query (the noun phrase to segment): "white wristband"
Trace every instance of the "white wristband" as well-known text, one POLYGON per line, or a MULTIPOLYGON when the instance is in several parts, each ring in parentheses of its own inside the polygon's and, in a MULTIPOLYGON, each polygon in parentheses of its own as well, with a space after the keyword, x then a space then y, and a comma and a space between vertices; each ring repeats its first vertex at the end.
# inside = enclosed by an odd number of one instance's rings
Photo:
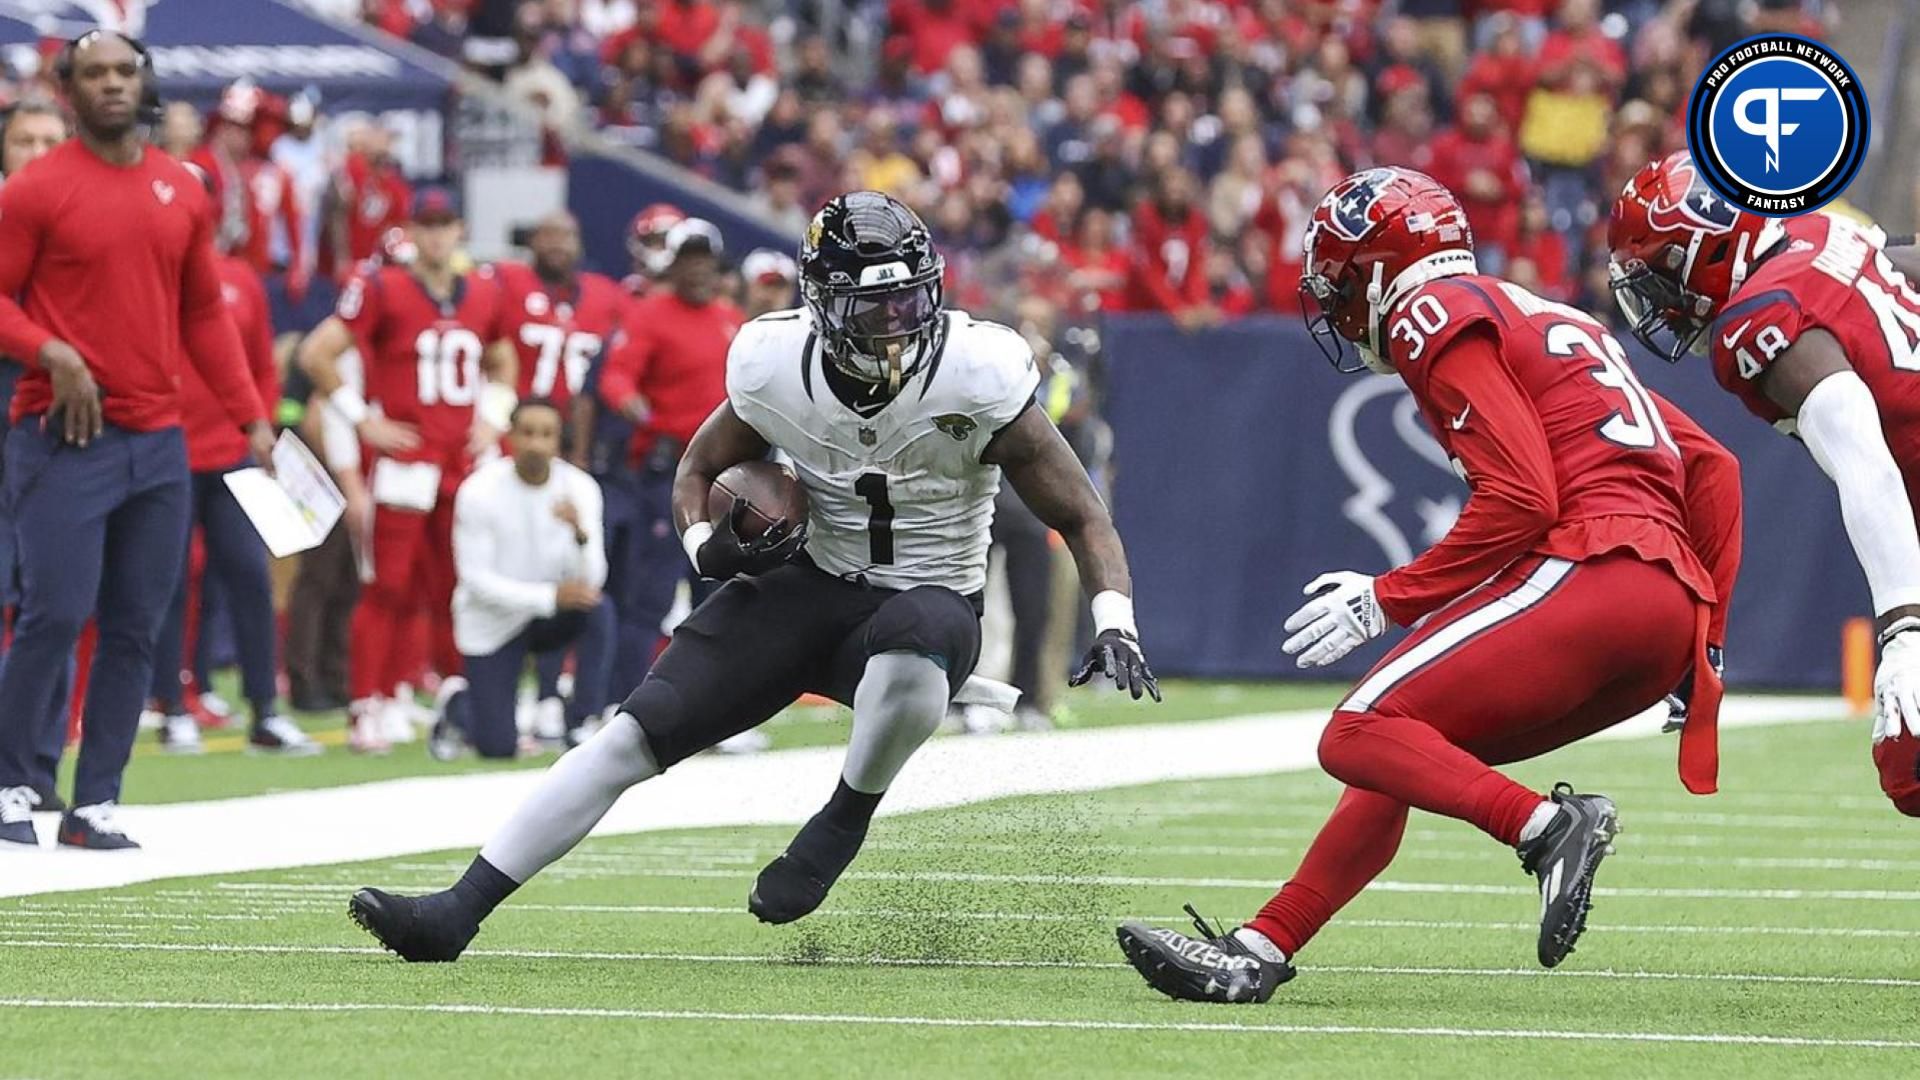
POLYGON ((326 397, 327 407, 352 427, 356 427, 368 417, 369 408, 359 389, 344 383, 326 397))
POLYGON ((1118 630, 1137 640, 1138 633, 1135 621, 1133 603, 1130 597, 1115 590, 1105 590, 1092 597, 1090 605, 1097 635, 1111 629, 1118 630))
POLYGON ((690 524, 681 537, 684 549, 694 570, 699 571, 698 550, 714 532, 714 527, 711 522, 701 521, 690 524))
POLYGON ((475 413, 481 421, 497 431, 506 432, 512 423, 512 414, 519 401, 518 396, 513 387, 503 383, 489 381, 484 384, 479 394, 475 413))

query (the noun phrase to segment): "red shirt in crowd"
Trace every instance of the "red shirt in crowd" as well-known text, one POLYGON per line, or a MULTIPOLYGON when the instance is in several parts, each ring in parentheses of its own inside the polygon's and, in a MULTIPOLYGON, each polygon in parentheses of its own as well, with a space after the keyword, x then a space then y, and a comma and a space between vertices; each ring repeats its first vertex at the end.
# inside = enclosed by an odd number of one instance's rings
MULTIPOLYGON (((217 257, 222 298, 240 336, 251 376, 263 406, 271 410, 280 399, 279 380, 273 349, 273 337, 269 305, 259 274, 244 260, 231 256, 217 257)), ((188 364, 181 373, 182 414, 190 468, 197 472, 224 470, 247 461, 250 449, 242 430, 231 421, 218 398, 197 371, 188 364)))
POLYGON ((1600 71, 1609 87, 1617 89, 1624 83, 1627 75, 1627 57, 1620 44, 1594 26, 1582 31, 1557 30, 1547 35, 1536 57, 1536 70, 1542 83, 1556 83, 1579 62, 1589 63, 1600 71))
POLYGON ((1147 199, 1136 210, 1133 220, 1134 253, 1128 304, 1131 310, 1179 312, 1207 300, 1208 286, 1205 269, 1209 248, 1209 226, 1198 207, 1189 207, 1183 219, 1168 222, 1157 205, 1147 199))
POLYGON ((347 159, 339 185, 338 193, 346 212, 346 226, 349 264, 341 269, 344 273, 380 251, 380 240, 388 229, 405 224, 413 190, 394 162, 375 163, 356 153, 347 159))
POLYGON ((201 145, 188 159, 203 169, 211 179, 216 206, 224 208, 231 203, 237 220, 230 226, 238 247, 233 250, 262 274, 277 270, 272 257, 272 232, 276 221, 285 231, 289 246, 288 266, 303 267, 304 230, 290 175, 273 161, 253 156, 237 162, 226 161, 208 145, 201 145))
POLYGON ((653 39, 674 52, 688 56, 697 55, 719 26, 720 17, 718 4, 696 0, 662 0, 654 6, 657 18, 653 39))
POLYGON ((1565 240, 1553 229, 1543 229, 1532 233, 1519 233, 1508 252, 1509 266, 1516 260, 1525 259, 1532 263, 1538 276, 1539 286, 1536 291, 1550 299, 1565 301, 1571 298, 1572 293, 1565 240))
POLYGON ((528 265, 508 262, 494 267, 503 289, 502 334, 517 348, 517 390, 520 398, 547 398, 563 411, 582 386, 590 366, 617 329, 628 298, 619 285, 599 274, 580 272, 571 284, 549 285, 528 265))
POLYGON ((889 9, 889 20, 892 32, 906 36, 911 45, 912 66, 922 75, 945 69, 951 51, 960 46, 973 44, 983 39, 991 16, 991 4, 973 0, 894 0, 889 9))
POLYGON ((0 186, 0 352, 26 364, 11 407, 13 420, 46 412, 53 398, 50 377, 39 365, 40 348, 56 337, 79 351, 103 393, 105 420, 132 431, 157 430, 181 423, 180 376, 184 358, 201 372, 235 426, 244 426, 267 415, 247 374, 246 358, 224 303, 213 249, 214 209, 199 179, 155 147, 143 147, 141 162, 128 168, 111 165, 73 138, 0 186))
POLYGON ((406 267, 371 265, 362 269, 343 290, 335 312, 354 334, 362 353, 368 402, 380 404, 387 418, 417 426, 423 444, 415 459, 444 461, 449 454, 464 451, 473 424, 473 409, 484 380, 482 361, 487 345, 501 337, 503 306, 500 282, 487 267, 457 277, 451 295, 444 300, 432 296, 423 282, 406 267))
POLYGON ((1127 309, 1129 275, 1133 261, 1125 250, 1113 246, 1097 253, 1077 246, 1069 241, 1059 244, 1059 259, 1075 291, 1074 301, 1082 311, 1123 311, 1127 309))
POLYGON ((1510 248, 1517 235, 1520 203, 1528 190, 1527 170, 1517 147, 1504 133, 1496 130, 1479 139, 1456 127, 1448 127, 1433 137, 1430 144, 1429 175, 1455 193, 1465 208, 1476 242, 1510 248), (1474 192, 1468 180, 1476 171, 1489 174, 1498 186, 1490 197, 1474 192))
POLYGON ((746 317, 738 308, 722 299, 694 306, 664 288, 630 304, 623 322, 623 339, 609 355, 600 375, 599 394, 607 407, 624 413, 636 396, 646 403, 650 415, 635 434, 632 452, 636 460, 644 458, 662 437, 684 445, 713 410, 726 398, 726 360, 731 342, 746 317))
POLYGON ((1503 56, 1490 52, 1476 54, 1471 61, 1456 92, 1456 100, 1464 101, 1482 92, 1492 97, 1508 131, 1518 131, 1523 121, 1528 97, 1537 83, 1534 64, 1524 56, 1503 56))

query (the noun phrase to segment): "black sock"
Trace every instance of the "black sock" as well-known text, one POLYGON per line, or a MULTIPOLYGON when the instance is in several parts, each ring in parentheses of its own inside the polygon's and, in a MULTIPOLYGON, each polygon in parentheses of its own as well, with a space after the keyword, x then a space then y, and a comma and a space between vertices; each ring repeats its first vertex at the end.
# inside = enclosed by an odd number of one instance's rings
POLYGON ((462 901, 476 922, 483 920, 503 901, 515 891, 520 884, 493 866, 482 857, 476 856, 460 880, 450 891, 462 901))
POLYGON ((880 802, 883 794, 867 794, 852 789, 843 779, 837 782, 836 790, 819 816, 839 828, 864 832, 880 802))

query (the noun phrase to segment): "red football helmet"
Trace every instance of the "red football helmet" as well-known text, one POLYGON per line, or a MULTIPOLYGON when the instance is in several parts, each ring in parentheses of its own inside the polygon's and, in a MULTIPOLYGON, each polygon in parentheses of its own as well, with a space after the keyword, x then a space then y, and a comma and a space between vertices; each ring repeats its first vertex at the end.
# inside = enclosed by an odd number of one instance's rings
POLYGON ((1384 167, 1353 174, 1333 187, 1314 210, 1306 230, 1301 285, 1303 310, 1320 351, 1342 372, 1361 371, 1350 360, 1344 343, 1352 342, 1364 368, 1388 375, 1393 371, 1382 355, 1380 336, 1382 318, 1395 302, 1422 284, 1441 277, 1478 272, 1471 232, 1462 206, 1449 190, 1425 174, 1406 168, 1384 167))
POLYGON ((1693 349, 1716 315, 1743 282, 1755 261, 1783 235, 1779 221, 1741 210, 1707 185, 1686 150, 1640 168, 1613 204, 1608 232, 1612 292, 1635 336, 1651 350, 1671 362, 1693 349))
POLYGON ((683 210, 671 204, 662 202, 648 205, 634 217, 629 228, 627 241, 629 250, 637 269, 649 276, 657 278, 664 273, 673 260, 673 253, 667 249, 666 242, 668 231, 688 217, 683 210))

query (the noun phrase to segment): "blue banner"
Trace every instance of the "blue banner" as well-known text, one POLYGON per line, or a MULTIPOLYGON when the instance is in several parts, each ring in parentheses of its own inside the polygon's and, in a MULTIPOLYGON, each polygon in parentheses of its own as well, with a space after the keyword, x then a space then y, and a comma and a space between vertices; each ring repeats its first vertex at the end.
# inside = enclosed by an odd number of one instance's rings
MULTIPOLYGON (((1297 675, 1290 659, 1280 655, 1281 622, 1300 602, 1302 585, 1326 570, 1383 571, 1416 555, 1449 527, 1468 494, 1430 438, 1399 379, 1338 375, 1324 362, 1298 320, 1255 318, 1191 336, 1158 316, 1120 316, 1107 322, 1108 416, 1115 434, 1115 514, 1133 566, 1138 607, 1156 669, 1166 674, 1229 677, 1297 675)), ((1704 361, 1691 358, 1674 367, 1638 351, 1634 367, 1645 383, 1679 404, 1741 459, 1746 507, 1745 560, 1732 611, 1727 656, 1729 681, 1746 686, 1829 688, 1838 685, 1840 627, 1847 617, 1871 613, 1864 578, 1852 555, 1831 484, 1799 445, 1753 417, 1716 385, 1704 361)), ((1385 650, 1373 644, 1330 671, 1338 677, 1358 676, 1385 650)))

